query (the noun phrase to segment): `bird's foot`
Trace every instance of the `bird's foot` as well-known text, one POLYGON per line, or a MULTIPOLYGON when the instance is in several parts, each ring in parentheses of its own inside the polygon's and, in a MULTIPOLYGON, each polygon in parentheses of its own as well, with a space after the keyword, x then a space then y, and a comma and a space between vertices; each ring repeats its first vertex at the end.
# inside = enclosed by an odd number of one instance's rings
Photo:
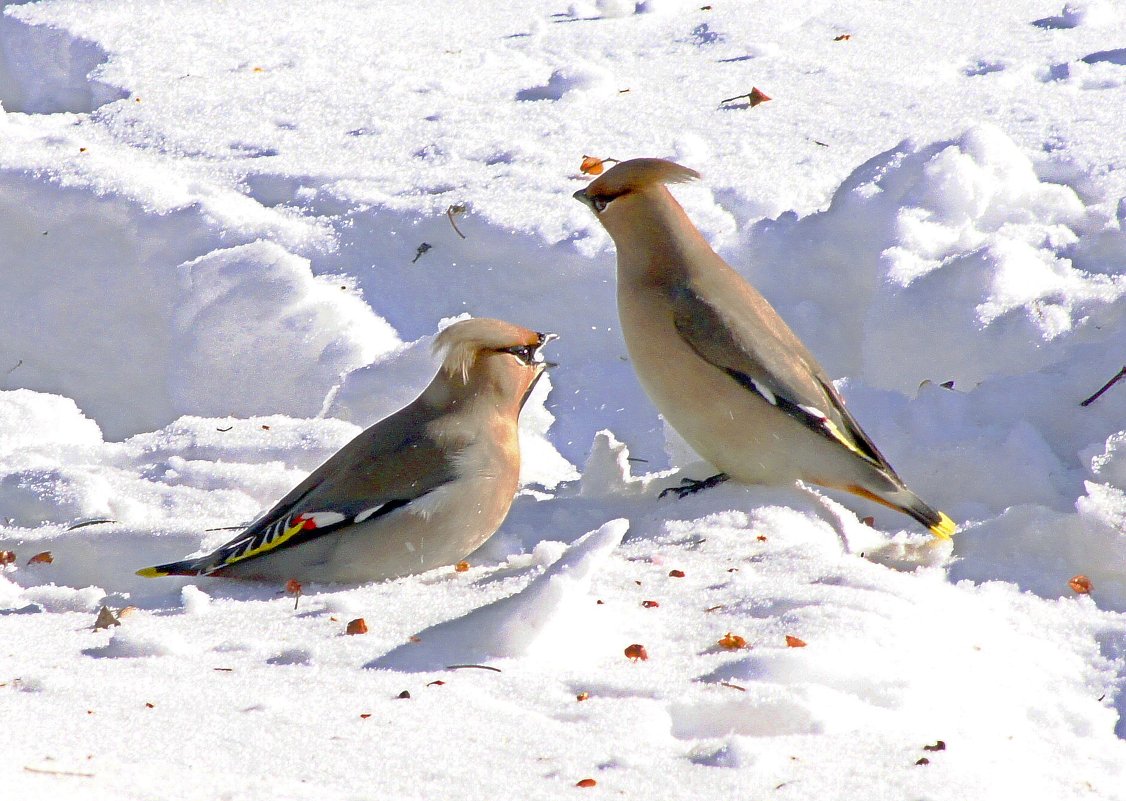
POLYGON ((671 487, 667 488, 661 491, 658 497, 662 498, 667 494, 675 494, 679 500, 702 490, 714 487, 729 480, 730 476, 725 473, 719 473, 703 480, 698 480, 690 478, 681 478, 681 486, 671 487))

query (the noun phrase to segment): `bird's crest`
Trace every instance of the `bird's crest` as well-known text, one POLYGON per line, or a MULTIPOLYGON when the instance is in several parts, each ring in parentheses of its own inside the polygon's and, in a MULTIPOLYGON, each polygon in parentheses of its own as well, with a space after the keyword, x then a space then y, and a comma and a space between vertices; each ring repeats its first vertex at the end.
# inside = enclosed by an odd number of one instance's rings
POLYGON ((433 347, 435 353, 444 352, 442 370, 450 376, 460 375, 463 383, 468 383, 469 373, 482 350, 497 350, 526 345, 539 345, 543 340, 539 333, 504 321, 487 318, 473 318, 455 323, 445 329, 436 337, 433 347))
POLYGON ((590 197, 608 201, 623 195, 640 190, 655 184, 682 183, 698 179, 700 175, 696 171, 667 160, 655 158, 638 158, 619 163, 592 182, 584 192, 590 197))

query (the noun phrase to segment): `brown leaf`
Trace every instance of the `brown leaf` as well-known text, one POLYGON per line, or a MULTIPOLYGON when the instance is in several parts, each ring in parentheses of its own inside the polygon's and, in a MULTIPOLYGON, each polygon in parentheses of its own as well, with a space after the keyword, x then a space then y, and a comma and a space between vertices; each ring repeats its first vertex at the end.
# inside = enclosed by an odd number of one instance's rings
POLYGON ((466 572, 470 569, 470 565, 468 561, 461 561, 454 565, 454 570, 457 572, 466 572))
POLYGON ((604 170, 604 161, 596 157, 588 156, 584 155, 580 167, 580 172, 584 174, 595 175, 600 175, 604 170))
POLYGON ((645 608, 655 608, 659 607, 659 603, 654 600, 644 600, 641 605, 645 608))
POLYGON ((362 719, 367 719, 371 717, 371 713, 362 713, 358 716, 362 719))
POLYGON ((628 646, 624 649, 625 656, 634 661, 644 661, 648 659, 647 651, 643 645, 634 643, 628 646))
POLYGON ((681 578, 685 577, 684 571, 677 569, 673 569, 668 572, 669 577, 677 578, 681 578))
POLYGON ((122 619, 132 615, 138 611, 138 608, 134 606, 127 606, 118 610, 116 614, 119 619, 122 619))
POLYGON ((362 618, 358 618, 348 622, 346 629, 346 634, 351 635, 366 634, 368 630, 365 620, 362 618))
POLYGON ((0 567, 14 563, 16 560, 16 554, 12 551, 4 550, 0 550, 0 567))
POLYGON ((795 648, 806 647, 807 643, 803 640, 795 636, 790 635, 786 635, 785 639, 787 647, 795 648))
POLYGON ((860 522, 869 527, 874 527, 875 523, 875 519, 874 516, 866 516, 862 518, 860 522))
POLYGON ((841 34, 833 38, 833 42, 847 41, 851 39, 851 34, 844 33, 846 34, 841 34))
POLYGON ((403 690, 397 697, 397 699, 410 699, 412 694, 407 690, 403 690))
POLYGON ((54 560, 52 552, 48 551, 44 551, 32 556, 28 561, 27 565, 36 564, 51 564, 54 560))
POLYGON ((946 743, 942 740, 938 740, 932 745, 924 745, 922 750, 933 752, 944 751, 946 748, 946 743))
POLYGON ((742 649, 747 647, 747 641, 741 636, 728 632, 716 643, 721 647, 725 649, 734 650, 742 649))
POLYGON ((764 535, 757 535, 756 540, 760 542, 766 542, 768 538, 764 535))
POLYGON ((435 680, 430 682, 425 686, 442 686, 446 683, 442 680, 435 680))
POLYGON ((151 709, 155 708, 154 704, 150 702, 146 702, 145 705, 146 708, 151 709))
POLYGON ((764 102, 770 101, 772 98, 756 87, 753 87, 749 95, 749 105, 752 107, 756 106, 764 102))
POLYGON ((592 787, 596 786, 597 783, 595 779, 591 778, 585 778, 580 780, 576 784, 576 786, 585 788, 592 787))
POLYGON ((98 630, 121 625, 119 618, 107 607, 103 605, 100 610, 98 615, 93 625, 93 630, 98 630))
POLYGON ((928 765, 930 764, 930 759, 923 757, 916 761, 915 765, 919 766, 928 765))
POLYGON ((1069 579, 1068 583, 1070 588, 1075 592, 1079 594, 1088 594, 1092 591, 1093 587, 1092 583, 1088 577, 1082 574, 1078 574, 1069 579))
POLYGON ((581 702, 589 699, 589 692, 584 691, 576 694, 576 701, 581 702))

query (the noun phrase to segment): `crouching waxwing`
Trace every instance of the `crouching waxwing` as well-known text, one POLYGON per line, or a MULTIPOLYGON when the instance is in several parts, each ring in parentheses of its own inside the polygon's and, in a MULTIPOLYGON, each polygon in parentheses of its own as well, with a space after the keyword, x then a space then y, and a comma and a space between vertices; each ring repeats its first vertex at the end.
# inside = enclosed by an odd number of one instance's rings
POLYGON ((715 253, 664 185, 699 178, 695 171, 661 159, 635 159, 618 164, 573 196, 591 208, 614 241, 617 249, 618 306, 623 335, 641 384, 664 417, 691 446, 723 473, 703 482, 686 481, 681 494, 731 478, 744 482, 778 484, 798 480, 855 493, 913 517, 939 538, 949 538, 956 526, 948 516, 932 508, 910 491, 854 419, 821 366, 760 293, 715 253))
POLYGON ((206 575, 280 581, 357 582, 388 579, 458 562, 489 539, 505 519, 517 489, 520 464, 517 430, 519 412, 546 366, 539 349, 555 335, 538 333, 497 319, 470 319, 449 326, 437 336, 434 350, 444 352, 443 364, 427 388, 410 404, 359 434, 238 536, 209 555, 138 570, 139 576, 206 575))

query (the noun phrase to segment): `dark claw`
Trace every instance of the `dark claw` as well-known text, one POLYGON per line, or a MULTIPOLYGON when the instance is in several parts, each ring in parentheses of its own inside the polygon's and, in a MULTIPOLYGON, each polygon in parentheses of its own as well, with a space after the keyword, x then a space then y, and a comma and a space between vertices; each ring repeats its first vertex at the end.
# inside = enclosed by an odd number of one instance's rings
POLYGON ((719 473, 708 478, 701 480, 686 478, 681 478, 681 486, 667 488, 661 491, 658 497, 663 498, 666 494, 673 493, 680 499, 696 493, 702 490, 711 488, 729 480, 730 476, 725 473, 719 473))

